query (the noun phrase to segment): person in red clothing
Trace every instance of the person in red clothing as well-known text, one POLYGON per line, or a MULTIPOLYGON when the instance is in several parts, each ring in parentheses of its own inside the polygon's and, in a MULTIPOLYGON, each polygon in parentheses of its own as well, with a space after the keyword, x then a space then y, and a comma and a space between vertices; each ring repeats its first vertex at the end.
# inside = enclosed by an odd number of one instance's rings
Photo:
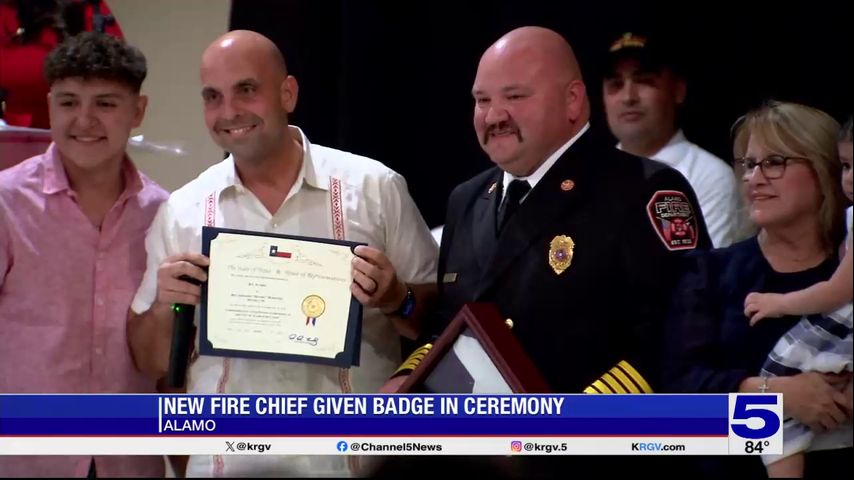
POLYGON ((0 116, 8 125, 45 129, 49 128, 47 97, 48 89, 42 70, 44 61, 50 51, 65 38, 83 31, 99 30, 123 38, 122 32, 106 4, 100 0, 0 0, 0 98, 6 108, 0 111, 0 116))

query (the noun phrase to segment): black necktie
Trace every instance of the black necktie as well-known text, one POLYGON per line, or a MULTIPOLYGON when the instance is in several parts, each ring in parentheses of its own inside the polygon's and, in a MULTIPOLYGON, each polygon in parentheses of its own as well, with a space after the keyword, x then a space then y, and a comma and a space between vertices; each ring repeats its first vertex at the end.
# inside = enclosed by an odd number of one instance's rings
POLYGON ((523 198, 531 189, 530 184, 525 180, 517 180, 510 182, 498 211, 497 223, 499 234, 513 214, 518 208, 523 198))

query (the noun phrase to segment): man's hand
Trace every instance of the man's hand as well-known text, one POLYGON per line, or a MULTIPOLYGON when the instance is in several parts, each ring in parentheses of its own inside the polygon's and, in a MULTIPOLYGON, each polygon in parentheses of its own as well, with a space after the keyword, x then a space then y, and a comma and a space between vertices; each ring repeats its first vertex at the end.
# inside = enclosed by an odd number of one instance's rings
POLYGON ((351 286, 351 291, 357 300, 366 306, 379 308, 385 313, 394 312, 401 304, 406 296, 407 286, 397 278, 395 270, 388 258, 380 251, 374 248, 366 246, 358 246, 355 250, 356 257, 352 261, 354 282, 351 286))
POLYGON ((196 305, 200 302, 201 294, 201 287, 178 278, 185 275, 202 282, 207 281, 207 275, 202 268, 209 266, 209 259, 203 255, 195 253, 185 253, 169 257, 162 262, 157 273, 157 292, 156 303, 166 305, 179 304, 196 305))
POLYGON ((159 379, 167 373, 170 354, 174 314, 171 308, 176 303, 195 305, 200 302, 201 290, 200 286, 178 279, 184 275, 202 282, 207 280, 207 275, 202 268, 209 265, 209 259, 201 254, 191 253, 184 253, 169 257, 162 262, 157 272, 157 289, 156 300, 147 311, 139 314, 129 310, 127 330, 128 340, 135 363, 139 370, 153 378, 159 379))
POLYGON ((764 318, 773 317, 780 317, 785 315, 784 306, 784 295, 779 294, 757 293, 749 293, 745 300, 744 315, 750 319, 751 327, 764 318))

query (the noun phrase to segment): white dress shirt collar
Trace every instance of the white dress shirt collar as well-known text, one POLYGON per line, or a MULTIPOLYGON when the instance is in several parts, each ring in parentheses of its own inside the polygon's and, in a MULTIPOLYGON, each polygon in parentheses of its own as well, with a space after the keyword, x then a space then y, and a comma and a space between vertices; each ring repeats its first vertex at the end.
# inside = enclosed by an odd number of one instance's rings
MULTIPOLYGON (((503 173, 502 186, 502 199, 511 181, 518 179, 521 180, 527 180, 530 185, 532 190, 548 171, 556 162, 590 127, 590 123, 588 121, 580 131, 567 142, 559 148, 550 156, 532 173, 526 177, 516 177, 506 171, 503 173)), ((522 201, 528 196, 526 194, 522 201)))

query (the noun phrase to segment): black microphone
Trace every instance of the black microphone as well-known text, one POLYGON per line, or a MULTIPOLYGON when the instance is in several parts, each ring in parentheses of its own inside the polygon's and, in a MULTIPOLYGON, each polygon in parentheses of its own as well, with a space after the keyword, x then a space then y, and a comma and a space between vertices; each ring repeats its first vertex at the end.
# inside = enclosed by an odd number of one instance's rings
POLYGON ((0 120, 3 120, 5 112, 6 104, 5 104, 7 96, 6 90, 2 88, 0 88, 0 120))
MULTIPOLYGON (((171 387, 182 388, 185 384, 191 346, 194 340, 194 319, 195 305, 175 304, 171 307, 175 314, 173 327, 169 366, 167 381, 171 387)), ((195 285, 201 285, 201 281, 183 274, 179 279, 195 285)))

